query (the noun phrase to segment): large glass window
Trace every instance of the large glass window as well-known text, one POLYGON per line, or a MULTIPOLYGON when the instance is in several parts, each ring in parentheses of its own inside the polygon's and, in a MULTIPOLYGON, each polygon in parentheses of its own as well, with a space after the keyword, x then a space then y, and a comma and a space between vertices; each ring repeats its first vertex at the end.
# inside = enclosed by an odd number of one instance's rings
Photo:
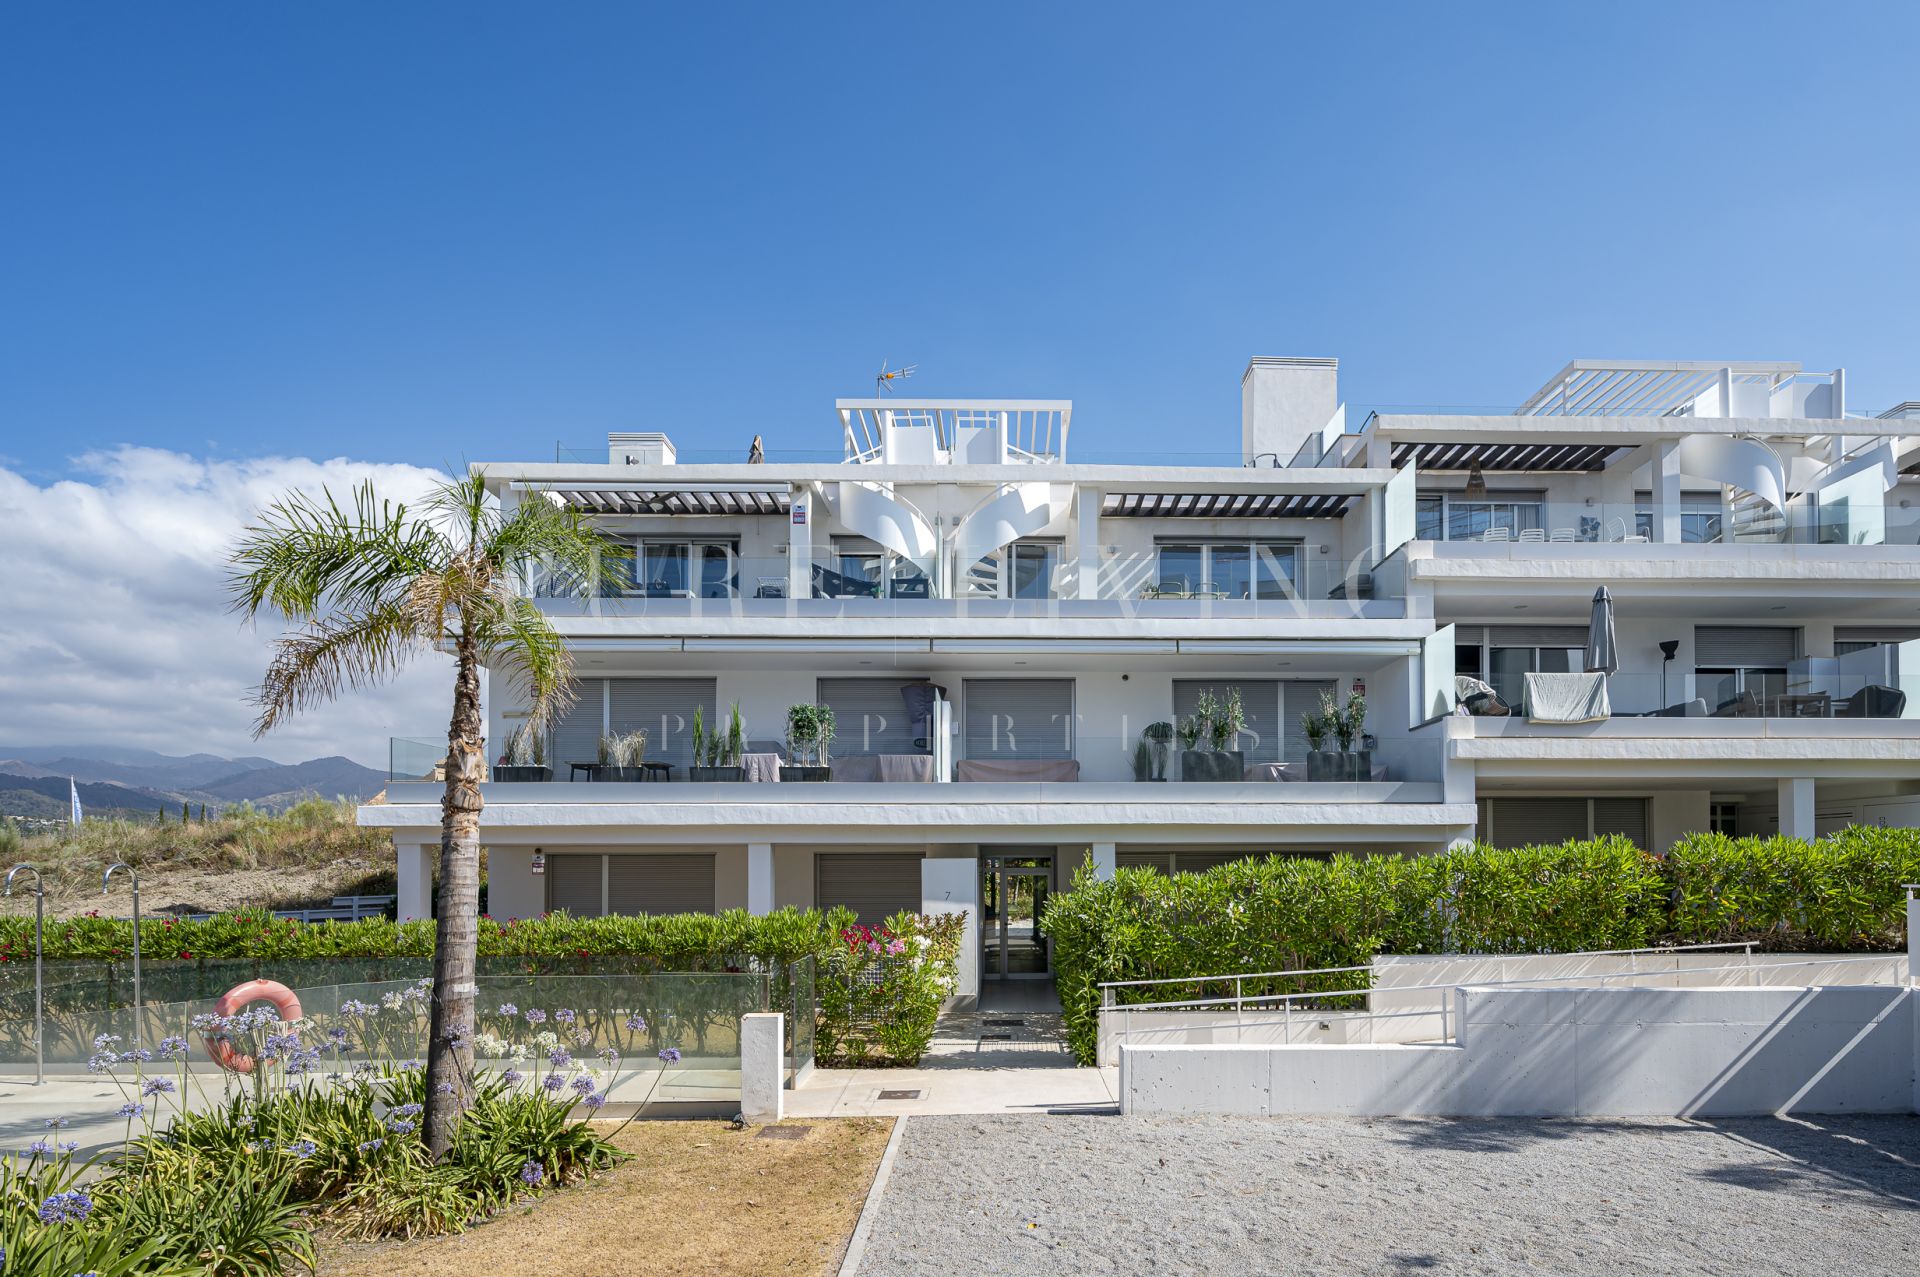
POLYGON ((836 543, 836 570, 817 581, 819 593, 826 597, 878 597, 926 599, 930 597, 930 583, 926 574, 910 560, 886 550, 870 542, 849 540, 836 543))
POLYGON ((1416 539, 1461 541, 1480 539, 1493 529, 1505 529, 1511 539, 1521 531, 1543 528, 1543 503, 1539 493, 1495 493, 1482 497, 1469 498, 1451 493, 1432 494, 1416 498, 1416 539))
POLYGON ((1282 599, 1295 597, 1300 547, 1298 543, 1251 541, 1166 543, 1158 546, 1158 576, 1155 593, 1167 597, 1195 596, 1228 599, 1282 599))
MULTIPOLYGON (((1681 542, 1687 544, 1711 544, 1723 540, 1722 502, 1718 494, 1698 493, 1682 493, 1681 542)), ((1652 495, 1647 492, 1636 493, 1636 533, 1651 540, 1655 538, 1652 495)))
POLYGON ((694 595, 703 598, 730 598, 737 593, 737 552, 733 543, 706 541, 647 541, 640 547, 639 578, 634 583, 636 592, 652 598, 676 598, 694 595))
POLYGON ((1022 599, 1049 599, 1057 596, 1057 574, 1061 560, 1061 548, 1058 543, 1046 541, 1019 541, 1005 547, 994 555, 977 561, 969 572, 966 588, 970 593, 988 597, 1022 599))

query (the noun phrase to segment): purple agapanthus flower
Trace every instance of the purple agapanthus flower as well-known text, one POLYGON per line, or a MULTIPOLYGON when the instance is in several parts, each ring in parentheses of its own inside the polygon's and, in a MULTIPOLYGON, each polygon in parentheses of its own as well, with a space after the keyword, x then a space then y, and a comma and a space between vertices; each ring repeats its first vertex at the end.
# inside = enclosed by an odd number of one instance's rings
POLYGON ((356 1146, 356 1151, 364 1154, 378 1150, 384 1145, 384 1139, 375 1137, 356 1146))
POLYGON ((575 1011, 563 1008, 554 1011, 553 1019, 556 1023, 570 1025, 574 1023, 576 1019, 575 1011))
POLYGON ((564 1087, 564 1080, 556 1073, 552 1073, 544 1080, 543 1085, 546 1090, 551 1093, 557 1093, 564 1087))
POLYGON ((55 1116, 44 1120, 43 1125, 45 1129, 56 1130, 63 1128, 69 1124, 71 1119, 65 1116, 55 1116))
POLYGON ((498 1009, 497 1014, 502 1017, 512 1018, 518 1016, 519 1010, 516 1004, 508 1002, 500 1005, 498 1009))
POLYGON ((604 1092, 596 1092, 586 1096, 583 1102, 588 1111, 597 1111, 606 1103, 607 1097, 604 1092))
POLYGON ((129 1102, 122 1105, 118 1114, 121 1117, 129 1120, 143 1116, 145 1111, 145 1104, 138 1102, 129 1102))
POLYGON ((318 1147, 314 1141, 302 1138, 287 1145, 285 1150, 300 1158, 308 1158, 314 1155, 318 1147))
POLYGON ((536 1161, 529 1159, 523 1164, 519 1177, 524 1183, 530 1186, 535 1186, 541 1183, 544 1177, 544 1171, 541 1165, 536 1161))
POLYGON ((188 1044, 185 1038, 176 1036, 164 1037, 158 1048, 158 1053, 161 1058, 172 1060, 184 1059, 188 1053, 188 1044))
POLYGON ((632 1032, 644 1032, 646 1028, 646 1021, 642 1016, 636 1013, 628 1017, 625 1022, 625 1027, 632 1032))
POLYGON ((529 1025, 537 1025, 545 1023, 547 1019, 547 1014, 544 1010, 537 1008, 530 1008, 525 1013, 525 1019, 529 1025))
POLYGON ((596 1089, 594 1079, 585 1074, 580 1074, 574 1078, 571 1084, 572 1089, 583 1096, 590 1094, 596 1089))
POLYGON ((80 1189, 51 1195, 39 1208, 38 1215, 44 1224, 63 1224, 85 1220, 91 1213, 93 1202, 87 1193, 80 1189))
POLYGON ((516 1085, 523 1080, 524 1076, 519 1070, 507 1069, 502 1073, 502 1079, 510 1086, 516 1085))
POLYGON ((141 1091, 143 1096, 151 1097, 155 1095, 173 1093, 176 1089, 175 1085, 172 1080, 166 1078, 154 1077, 146 1079, 142 1084, 141 1091))
POLYGON ((572 1061, 572 1055, 563 1048, 556 1048, 548 1053, 548 1059, 551 1065, 556 1068, 566 1068, 572 1061))
POLYGON ((675 1064, 681 1061, 681 1053, 678 1048, 669 1047, 661 1050, 658 1054, 659 1059, 668 1064, 675 1064))

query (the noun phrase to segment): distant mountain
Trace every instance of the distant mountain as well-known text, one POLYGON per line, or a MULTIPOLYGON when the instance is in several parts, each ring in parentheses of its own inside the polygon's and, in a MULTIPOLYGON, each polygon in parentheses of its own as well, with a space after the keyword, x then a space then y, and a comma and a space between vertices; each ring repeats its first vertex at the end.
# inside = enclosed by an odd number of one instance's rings
POLYGON ((277 810, 309 797, 365 799, 385 788, 387 774, 338 756, 286 765, 255 756, 225 758, 210 754, 174 756, 120 747, 27 747, 0 745, 0 814, 62 819, 69 811, 69 777, 78 782, 83 806, 90 812, 148 813, 185 803, 213 811, 242 802, 277 810))
POLYGON ((338 755, 291 765, 279 765, 243 771, 200 787, 200 791, 222 802, 274 803, 278 799, 316 794, 329 799, 336 796, 369 797, 387 785, 387 773, 368 768, 338 755))

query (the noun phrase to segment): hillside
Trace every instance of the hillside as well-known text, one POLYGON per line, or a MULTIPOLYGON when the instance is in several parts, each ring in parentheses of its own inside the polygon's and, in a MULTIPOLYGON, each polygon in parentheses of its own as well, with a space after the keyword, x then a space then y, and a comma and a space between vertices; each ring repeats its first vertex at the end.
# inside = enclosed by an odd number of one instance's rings
POLYGON ((386 785, 386 773, 335 755, 288 765, 253 756, 226 758, 210 754, 174 756, 117 747, 28 747, 0 745, 0 815, 63 820, 69 811, 68 778, 78 781, 83 806, 90 817, 178 812, 183 803, 197 814, 203 806, 211 814, 242 803, 270 810, 282 810, 311 797, 366 800, 386 785))

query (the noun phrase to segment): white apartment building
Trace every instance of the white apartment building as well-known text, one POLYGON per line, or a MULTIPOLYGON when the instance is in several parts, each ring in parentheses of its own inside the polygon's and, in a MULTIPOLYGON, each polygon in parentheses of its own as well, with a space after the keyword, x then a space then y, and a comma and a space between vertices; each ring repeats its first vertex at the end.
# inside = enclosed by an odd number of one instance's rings
MULTIPOLYGON (((478 465, 504 503, 548 499, 581 509, 625 548, 589 582, 527 581, 573 649, 580 695, 545 741, 550 779, 490 783, 483 822, 493 917, 849 905, 871 922, 901 908, 969 911, 972 932, 961 990, 1048 971, 1034 912, 1083 863, 1188 869, 1252 854, 1427 853, 1477 836, 1502 846, 1618 831, 1656 850, 1694 829, 1812 834, 1853 823, 1920 824, 1920 405, 1849 415, 1843 372, 1807 373, 1796 363, 1572 362, 1514 411, 1346 412, 1333 359, 1256 359, 1244 372, 1240 449, 1222 455, 1098 456, 1066 401, 840 400, 833 450, 713 460, 680 455, 666 434, 614 435, 604 456, 478 465), (1360 687, 1366 697, 1365 760, 1316 760, 1302 717, 1360 687), (1246 723, 1218 753, 1170 742, 1163 766, 1143 737, 1236 695, 1246 723), (693 779, 693 718, 723 726, 736 704, 746 725, 745 779, 693 779), (837 724, 825 780, 805 780, 786 741, 789 706, 828 705, 837 724), (594 780, 602 734, 647 730, 647 782, 594 780), (1611 597, 1618 670, 1583 676, 1597 588, 1611 597)), ((426 916, 441 786, 398 779, 361 820, 393 831, 403 916, 426 916)), ((490 753, 498 758, 526 710, 502 694, 488 706, 490 753)))

